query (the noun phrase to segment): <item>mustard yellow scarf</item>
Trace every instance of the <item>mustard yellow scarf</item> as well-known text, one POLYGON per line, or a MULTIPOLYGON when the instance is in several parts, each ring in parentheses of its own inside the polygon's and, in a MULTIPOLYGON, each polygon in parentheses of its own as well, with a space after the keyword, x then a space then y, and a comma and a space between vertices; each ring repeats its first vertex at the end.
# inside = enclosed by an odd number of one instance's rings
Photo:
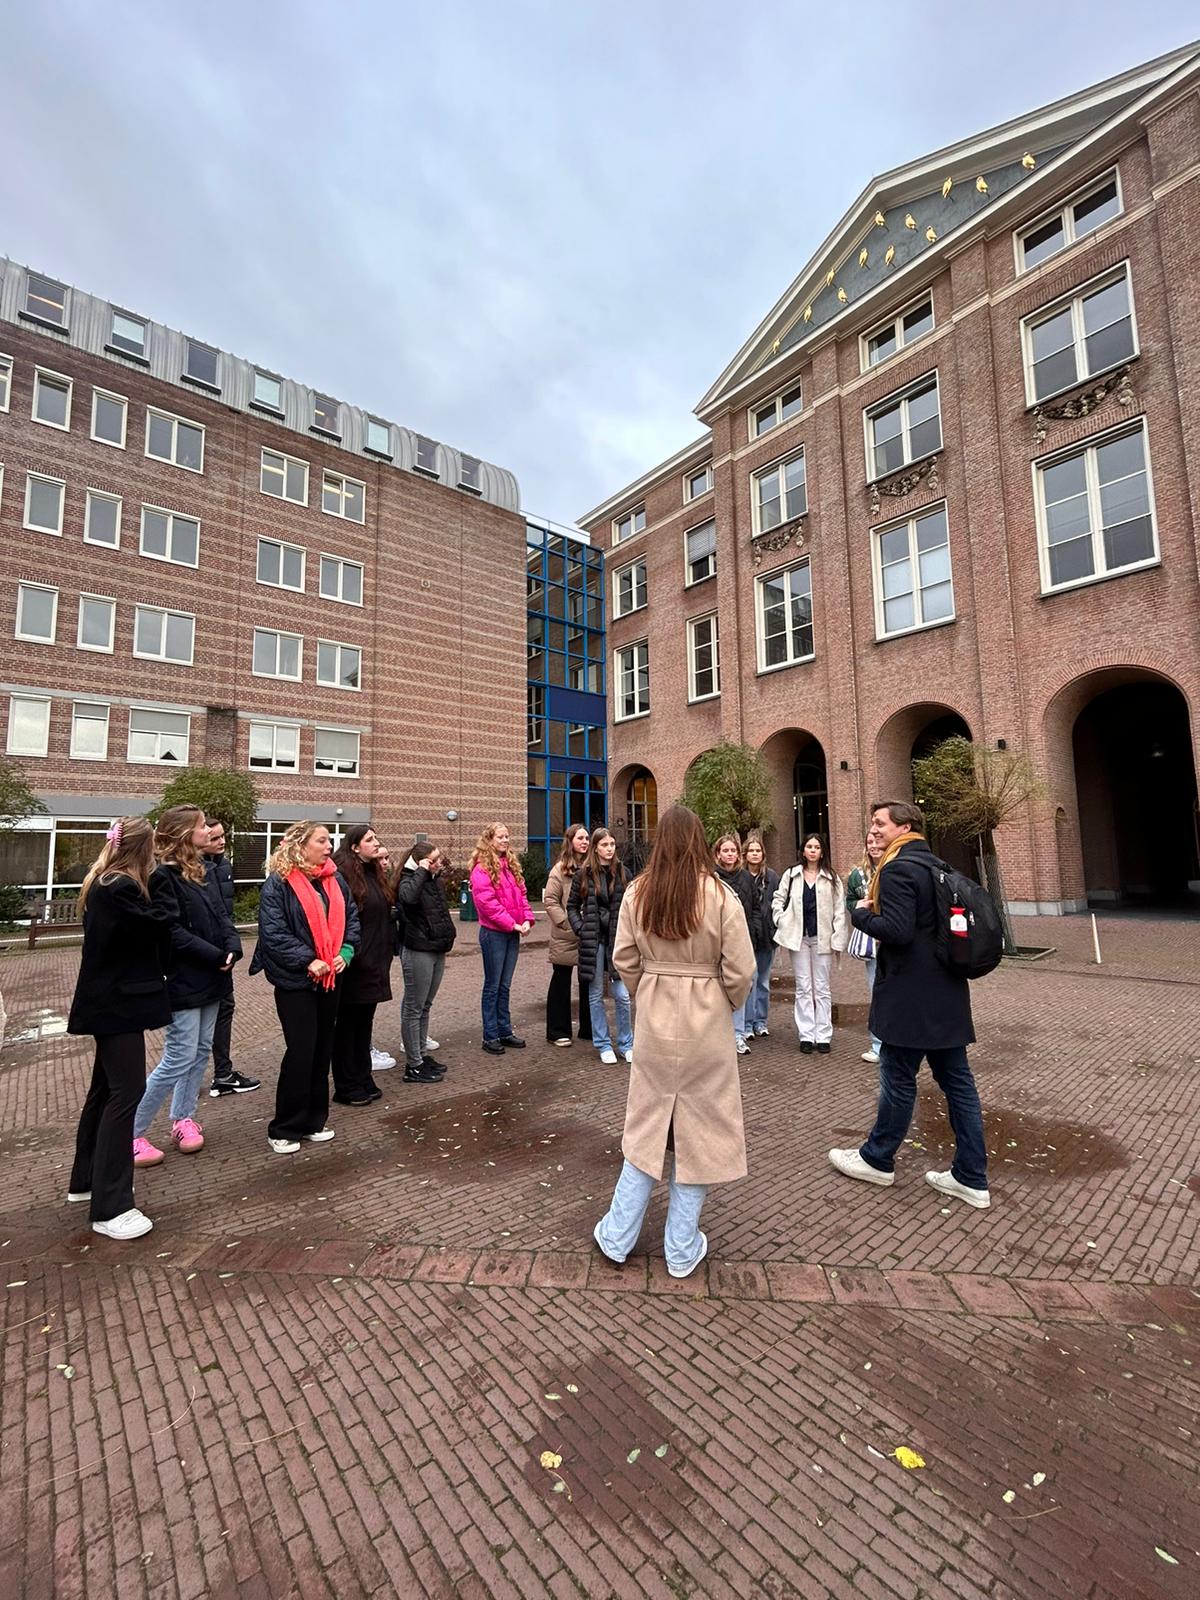
POLYGON ((907 830, 896 837, 888 846, 876 867, 867 898, 873 911, 878 914, 880 907, 880 887, 883 870, 899 853, 902 848, 910 842, 923 839, 923 835, 911 830, 907 830))

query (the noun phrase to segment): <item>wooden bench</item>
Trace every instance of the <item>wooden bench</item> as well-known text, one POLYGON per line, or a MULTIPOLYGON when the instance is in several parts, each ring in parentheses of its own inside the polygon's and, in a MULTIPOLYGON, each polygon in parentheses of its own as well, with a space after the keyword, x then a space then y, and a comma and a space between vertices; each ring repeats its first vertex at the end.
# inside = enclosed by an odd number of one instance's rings
POLYGON ((83 930, 77 897, 36 901, 31 905, 27 949, 34 949, 39 938, 47 935, 54 936, 80 935, 83 930))

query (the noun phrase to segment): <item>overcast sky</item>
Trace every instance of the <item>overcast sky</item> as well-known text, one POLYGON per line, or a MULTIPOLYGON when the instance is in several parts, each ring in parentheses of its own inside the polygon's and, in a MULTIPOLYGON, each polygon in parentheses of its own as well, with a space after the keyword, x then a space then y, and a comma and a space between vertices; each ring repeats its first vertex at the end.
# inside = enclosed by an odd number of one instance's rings
POLYGON ((51 7, 0 0, 0 98, 7 138, 0 173, 0 252, 516 471, 527 511, 567 522, 700 432, 691 409, 871 176, 1186 43, 1200 28, 1195 0, 1158 0, 1135 11, 1112 0, 1010 0, 995 6, 867 0, 847 5, 757 0, 448 0, 417 6, 398 0, 204 0, 197 5, 59 0, 51 7))

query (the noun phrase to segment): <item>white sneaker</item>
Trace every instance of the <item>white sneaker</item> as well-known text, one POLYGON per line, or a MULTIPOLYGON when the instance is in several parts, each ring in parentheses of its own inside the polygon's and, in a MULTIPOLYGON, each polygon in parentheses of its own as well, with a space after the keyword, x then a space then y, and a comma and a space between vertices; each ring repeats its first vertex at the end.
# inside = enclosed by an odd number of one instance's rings
POLYGON ((85 1191, 79 1192, 69 1191, 66 1198, 69 1203, 80 1203, 90 1201, 91 1195, 91 1191, 85 1191))
POLYGON ((869 1049, 862 1053, 861 1059, 868 1064, 879 1064, 880 1060, 880 1056, 873 1049, 869 1049))
POLYGON ((632 1064, 634 1057, 634 1053, 632 1048, 629 1049, 624 1052, 623 1051, 624 1059, 628 1064, 632 1064))
POLYGON ((335 1137, 335 1130, 327 1127, 316 1132, 302 1136, 305 1142, 322 1143, 332 1141, 335 1137))
POLYGON ((756 1036, 761 1037, 765 1037, 769 1036, 769 1027, 763 1023, 756 1026, 756 1036))
POLYGON ((891 1186, 894 1182, 894 1173, 884 1172, 869 1165, 862 1157, 858 1149, 843 1149, 829 1150, 829 1159, 832 1165, 844 1175, 880 1186, 891 1186))
POLYGON ((274 1138, 268 1137, 269 1146, 274 1153, 281 1154, 290 1154, 300 1152, 300 1142, 285 1138, 274 1138))
POLYGON ((604 1064, 616 1064, 618 1059, 614 1050, 608 1048, 600 1051, 600 1061, 604 1064))
POLYGON ((966 1186, 954 1179, 951 1171, 928 1171, 925 1175, 926 1182, 943 1194, 958 1198, 974 1208, 985 1209, 990 1207, 990 1192, 986 1189, 977 1189, 966 1186))
POLYGON ((701 1249, 695 1262, 684 1271, 680 1271, 667 1264, 668 1274, 675 1278, 683 1278, 689 1276, 701 1263, 707 1254, 708 1244, 707 1236, 700 1231, 701 1249))
POLYGON ((435 1053, 440 1047, 440 1042, 430 1036, 423 1043, 423 1048, 422 1052, 423 1056, 431 1053, 435 1053))
POLYGON ((385 1051, 372 1047, 370 1052, 372 1069, 376 1071, 385 1070, 396 1067, 397 1063, 396 1058, 385 1051))
POLYGON ((142 1236, 151 1230, 153 1226, 152 1221, 137 1209, 133 1208, 109 1220, 92 1222, 92 1230, 102 1235, 118 1241, 128 1241, 142 1236))
POLYGON ((736 1040, 736 1047, 738 1055, 744 1055, 750 1053, 751 1047, 746 1037, 738 1037, 736 1040))

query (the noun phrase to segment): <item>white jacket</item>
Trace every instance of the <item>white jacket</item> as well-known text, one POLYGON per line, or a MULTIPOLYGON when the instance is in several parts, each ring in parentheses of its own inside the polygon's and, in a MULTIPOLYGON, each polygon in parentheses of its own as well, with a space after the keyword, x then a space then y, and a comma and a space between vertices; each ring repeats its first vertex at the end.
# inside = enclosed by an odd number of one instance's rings
MULTIPOLYGON (((845 906, 844 888, 840 882, 821 873, 816 882, 817 926, 817 948, 819 955, 845 951, 850 931, 845 906)), ((783 874, 773 899, 777 944, 790 950, 801 949, 804 934, 803 901, 803 865, 797 864, 783 874)))

